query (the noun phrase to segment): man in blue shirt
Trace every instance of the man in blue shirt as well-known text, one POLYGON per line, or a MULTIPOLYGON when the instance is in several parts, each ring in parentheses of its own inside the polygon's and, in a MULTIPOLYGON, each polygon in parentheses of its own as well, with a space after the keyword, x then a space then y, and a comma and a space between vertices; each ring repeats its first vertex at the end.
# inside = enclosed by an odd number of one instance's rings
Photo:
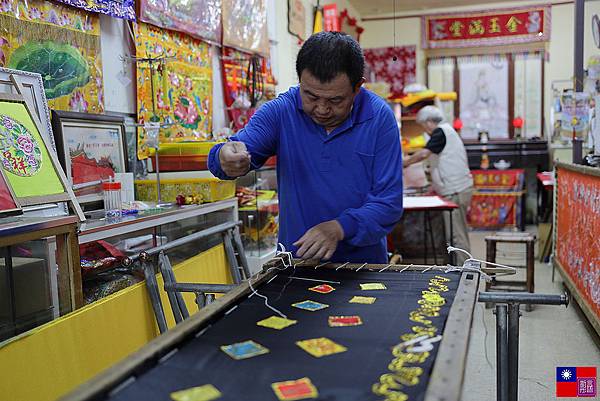
POLYGON ((298 258, 324 260, 335 262, 387 263, 386 236, 402 215, 402 168, 400 136, 393 113, 385 101, 363 88, 364 58, 359 44, 347 34, 333 32, 320 32, 310 37, 304 44, 298 54, 296 68, 300 83, 261 107, 250 120, 247 125, 226 143, 215 146, 209 154, 209 169, 219 178, 230 179, 244 175, 250 170, 261 167, 270 156, 277 155, 277 166, 280 212, 279 241, 298 258))

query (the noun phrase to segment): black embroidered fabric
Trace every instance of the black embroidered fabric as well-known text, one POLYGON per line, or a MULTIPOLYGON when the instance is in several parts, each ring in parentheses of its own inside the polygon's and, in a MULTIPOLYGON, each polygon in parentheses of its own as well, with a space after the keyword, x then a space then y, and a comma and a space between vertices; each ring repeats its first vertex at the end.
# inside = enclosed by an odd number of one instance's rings
MULTIPOLYGON (((419 307, 417 302, 428 287, 429 281, 440 272, 378 272, 301 268, 289 269, 278 274, 274 280, 261 286, 256 290, 269 297, 269 303, 298 323, 282 330, 260 327, 255 323, 276 314, 264 305, 264 299, 255 296, 245 299, 233 310, 211 324, 205 332, 182 345, 172 357, 148 370, 131 383, 108 398, 112 401, 169 401, 171 392, 212 383, 222 394, 218 401, 278 401, 271 387, 272 383, 293 380, 308 377, 316 387, 321 401, 374 401, 386 398, 372 393, 372 386, 378 382, 381 375, 389 373, 388 366, 393 359, 392 348, 402 341, 400 336, 411 332, 411 328, 419 323, 409 320, 409 313, 419 307), (325 337, 347 348, 346 352, 316 358, 297 346, 296 341, 325 337), (220 346, 252 340, 269 349, 269 353, 242 360, 235 360, 223 352, 220 346), (328 327, 328 316, 344 316, 359 315, 363 321, 363 325, 348 327, 328 327), (291 273, 296 277, 335 281, 342 284, 331 284, 336 290, 326 295, 307 290, 321 283, 290 278, 291 273), (290 305, 310 299, 330 306, 314 312, 295 308, 290 305), (361 290, 360 283, 383 283, 388 290, 361 290), (377 297, 373 304, 348 303, 355 296, 377 297)), ((419 366, 424 369, 417 385, 404 387, 402 391, 413 401, 423 400, 439 344, 435 343, 430 356, 419 366)), ((460 274, 441 274, 452 281, 447 282, 448 290, 442 294, 446 301, 438 317, 430 318, 441 335, 456 292, 460 274)))

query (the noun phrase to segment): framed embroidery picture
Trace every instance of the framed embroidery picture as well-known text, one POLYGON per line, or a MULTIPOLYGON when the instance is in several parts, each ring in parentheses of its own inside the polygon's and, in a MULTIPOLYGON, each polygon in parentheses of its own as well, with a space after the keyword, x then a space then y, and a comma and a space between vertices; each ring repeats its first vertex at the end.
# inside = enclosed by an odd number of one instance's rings
POLYGON ((127 156, 124 119, 121 117, 80 113, 53 111, 52 116, 53 131, 58 150, 59 159, 80 203, 96 202, 102 200, 102 182, 108 180, 117 173, 126 173, 128 163, 127 156))
POLYGON ((54 154, 49 150, 50 144, 42 135, 39 121, 29 108, 23 96, 6 93, 0 93, 0 161, 6 177, 6 181, 22 206, 30 206, 65 201, 72 201, 75 210, 81 219, 85 219, 67 183, 63 172, 54 154))

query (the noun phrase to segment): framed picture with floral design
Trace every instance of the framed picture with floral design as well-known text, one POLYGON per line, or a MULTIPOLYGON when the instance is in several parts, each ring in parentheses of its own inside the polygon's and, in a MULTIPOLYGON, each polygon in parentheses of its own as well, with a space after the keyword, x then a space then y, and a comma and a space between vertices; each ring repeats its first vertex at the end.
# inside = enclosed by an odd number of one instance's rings
POLYGON ((103 199, 102 182, 108 180, 117 173, 123 173, 127 171, 128 165, 126 138, 124 121, 123 117, 59 111, 52 111, 52 123, 59 159, 73 188, 79 202, 84 203, 96 202, 103 199))
POLYGON ((51 145, 43 135, 39 120, 32 112, 23 96, 9 93, 0 93, 0 163, 6 177, 6 181, 22 206, 30 206, 46 204, 56 202, 70 202, 81 220, 86 220, 67 181, 64 173, 54 153, 50 151, 51 145))
POLYGON ((22 209, 19 202, 7 181, 6 177, 4 173, 3 169, 0 169, 0 217, 5 217, 11 215, 18 215, 23 213, 22 209))

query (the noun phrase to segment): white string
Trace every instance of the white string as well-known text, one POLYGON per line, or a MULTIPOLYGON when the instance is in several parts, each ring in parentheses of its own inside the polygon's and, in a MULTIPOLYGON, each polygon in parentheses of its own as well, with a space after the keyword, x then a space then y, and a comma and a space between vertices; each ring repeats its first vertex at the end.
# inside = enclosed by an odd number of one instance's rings
POLYGON ((379 270, 378 272, 382 272, 386 270, 393 265, 391 264, 390 264, 385 267, 379 270))
POLYGON ((358 268, 357 268, 356 272, 360 271, 363 267, 367 266, 368 263, 365 263, 362 265, 358 268))
MULTIPOLYGON (((284 270, 291 266, 295 269, 295 265, 293 265, 293 256, 291 252, 287 252, 283 244, 279 243, 277 248, 281 247, 282 251, 276 250, 276 259, 280 259, 283 265, 283 268, 276 266, 270 268, 264 273, 266 274, 273 270, 284 270), (278 256, 281 255, 287 256, 287 263, 284 257, 278 256)), ((270 309, 281 317, 287 319, 287 315, 286 315, 276 308, 272 306, 268 303, 268 297, 259 293, 252 285, 252 278, 257 277, 261 273, 259 272, 253 276, 249 278, 248 283, 252 293, 249 297, 251 297, 255 295, 259 297, 264 299, 264 303, 266 307, 270 309)))
POLYGON ((407 266, 400 270, 399 273, 401 273, 413 266, 413 264, 411 264, 407 266))
POLYGON ((423 270, 421 273, 422 274, 434 268, 435 266, 433 265, 423 270))
POLYGON ((315 270, 319 268, 320 267, 327 265, 329 262, 325 262, 320 264, 319 263, 316 267, 315 265, 315 270))
POLYGON ((336 271, 348 265, 350 263, 348 262, 345 263, 339 266, 335 269, 336 271))

